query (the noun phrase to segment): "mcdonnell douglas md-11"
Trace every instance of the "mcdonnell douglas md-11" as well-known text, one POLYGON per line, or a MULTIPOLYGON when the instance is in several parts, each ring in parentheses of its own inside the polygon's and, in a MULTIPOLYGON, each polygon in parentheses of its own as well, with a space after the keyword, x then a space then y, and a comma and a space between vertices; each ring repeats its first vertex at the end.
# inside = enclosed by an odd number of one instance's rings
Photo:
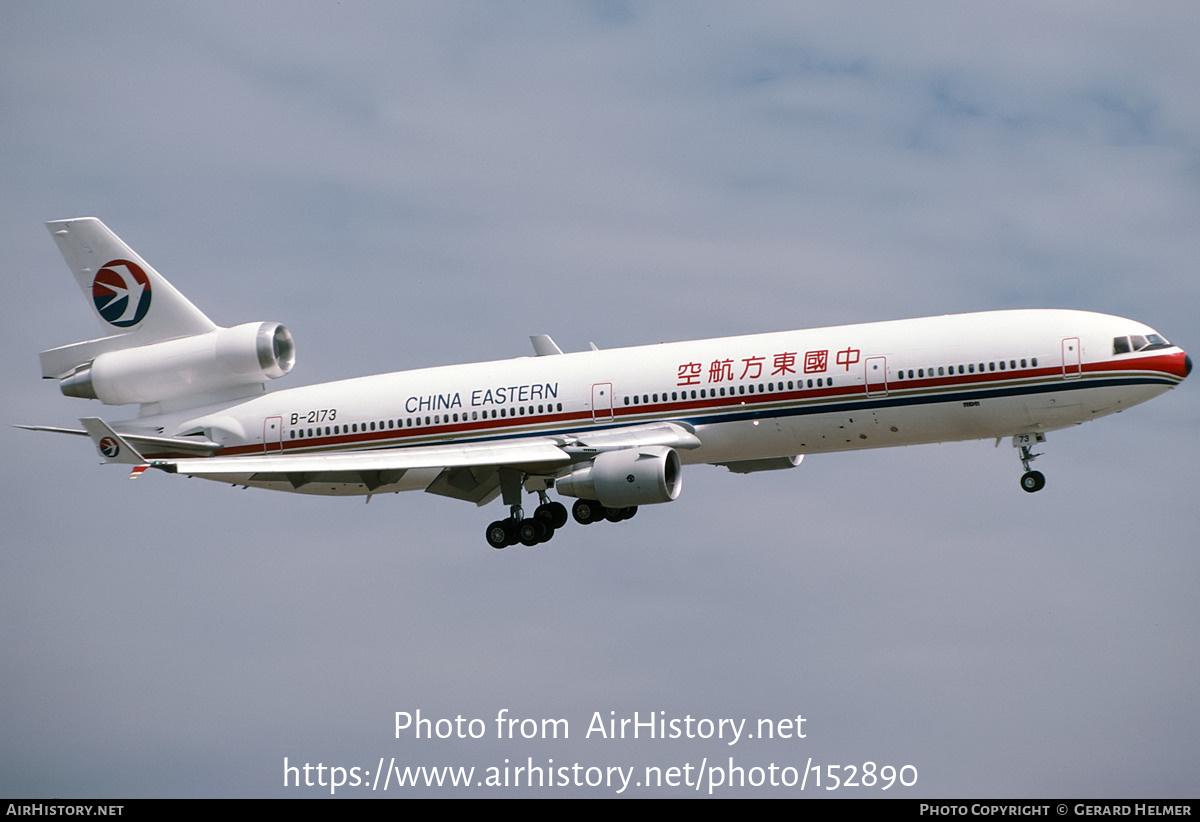
POLYGON ((1191 372, 1191 357, 1145 324, 1114 316, 1071 310, 1004 310, 564 354, 545 334, 531 337, 535 357, 427 368, 273 391, 265 384, 290 372, 295 360, 293 337, 279 322, 256 322, 218 327, 98 219, 80 218, 46 224, 107 336, 41 352, 42 377, 58 381, 63 395, 139 407, 137 417, 115 423, 85 416, 81 429, 38 426, 21 427, 90 436, 105 461, 131 465, 134 479, 150 468, 252 487, 309 494, 366 495, 421 490, 483 505, 500 495, 509 515, 486 526, 486 540, 495 548, 548 541, 569 519, 566 507, 548 492, 575 498, 571 514, 579 524, 628 519, 643 505, 670 502, 680 496, 683 465, 712 464, 740 473, 793 468, 805 454, 1010 436, 1024 470, 1019 483, 1027 493, 1042 489, 1045 476, 1029 467, 1045 434, 1143 403, 1180 383, 1191 372), (537 495, 538 505, 528 517, 521 503, 525 492, 537 495))

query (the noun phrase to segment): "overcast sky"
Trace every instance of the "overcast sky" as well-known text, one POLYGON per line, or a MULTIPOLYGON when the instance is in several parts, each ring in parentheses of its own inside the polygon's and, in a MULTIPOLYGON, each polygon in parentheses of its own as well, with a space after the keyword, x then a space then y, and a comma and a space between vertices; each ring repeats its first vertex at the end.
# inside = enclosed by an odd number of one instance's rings
MULTIPOLYGON (((5 3, 0 36, 0 220, 5 276, 22 309, 6 334, 4 422, 74 425, 79 416, 131 414, 62 395, 39 377, 39 350, 97 336, 97 329, 42 221, 97 215, 218 323, 284 321, 297 337, 298 365, 278 388, 411 367, 529 355, 528 334, 548 333, 570 350, 998 308, 1073 307, 1133 317, 1194 352, 1200 349, 1200 53, 1200 10, 1192 3, 874 5, 769 3, 5 3)), ((920 781, 883 796, 1195 796, 1200 733, 1196 587, 1200 416, 1195 378, 1153 403, 1047 438, 1044 492, 1023 494, 1014 448, 983 442, 809 457, 797 470, 738 477, 716 467, 688 467, 681 498, 619 525, 567 526, 548 546, 491 551, 482 532, 502 511, 418 493, 373 499, 312 499, 151 473, 133 484, 81 439, 2 428, 4 532, 0 572, 0 796, 321 796, 329 789, 284 789, 284 760, 375 771, 381 756, 402 765, 699 765, 913 765, 920 781), (606 740, 584 737, 594 712, 621 717, 806 718, 803 740, 606 740), (395 711, 488 720, 488 738, 468 741, 395 739, 395 711), (516 717, 568 719, 569 740, 497 741, 493 719, 501 708, 516 717)), ((605 788, 473 789, 474 796, 614 794, 605 788)), ((686 789, 633 789, 633 796, 690 795, 686 789)))

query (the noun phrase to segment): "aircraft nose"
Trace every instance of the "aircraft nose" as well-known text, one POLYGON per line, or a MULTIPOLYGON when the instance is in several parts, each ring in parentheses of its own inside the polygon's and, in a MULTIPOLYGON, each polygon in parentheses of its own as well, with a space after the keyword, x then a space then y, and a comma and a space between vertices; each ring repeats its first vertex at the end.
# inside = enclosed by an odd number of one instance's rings
POLYGON ((1182 379, 1186 378, 1190 373, 1192 369, 1192 361, 1190 355, 1181 349, 1171 357, 1168 372, 1182 379))
POLYGON ((1192 370, 1192 361, 1190 356, 1186 351, 1177 348, 1177 350, 1159 359, 1158 370, 1181 380, 1186 378, 1192 370))

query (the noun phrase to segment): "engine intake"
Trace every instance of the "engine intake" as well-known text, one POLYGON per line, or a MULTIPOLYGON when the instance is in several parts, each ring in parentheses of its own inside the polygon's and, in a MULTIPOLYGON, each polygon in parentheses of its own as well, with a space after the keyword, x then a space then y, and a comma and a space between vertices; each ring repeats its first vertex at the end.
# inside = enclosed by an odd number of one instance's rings
POLYGON ((621 507, 669 502, 678 498, 681 488, 681 462, 675 450, 665 446, 649 446, 603 452, 587 465, 576 470, 555 482, 556 489, 565 495, 596 500, 606 507, 621 507))
POLYGON ((205 393, 255 385, 288 374, 295 363, 295 349, 292 334, 280 323, 261 322, 244 324, 184 338, 103 353, 59 382, 62 393, 69 396, 100 400, 107 405, 160 402, 205 393))

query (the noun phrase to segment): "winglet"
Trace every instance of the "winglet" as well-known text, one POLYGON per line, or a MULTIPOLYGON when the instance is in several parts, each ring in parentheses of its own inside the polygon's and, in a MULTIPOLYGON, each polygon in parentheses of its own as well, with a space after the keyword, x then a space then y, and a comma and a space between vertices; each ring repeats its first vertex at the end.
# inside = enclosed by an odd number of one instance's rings
POLYGON ((91 438, 106 463, 114 463, 129 464, 135 467, 130 479, 136 479, 148 465, 148 461, 121 435, 116 432, 105 422, 98 418, 81 418, 80 421, 91 438))

